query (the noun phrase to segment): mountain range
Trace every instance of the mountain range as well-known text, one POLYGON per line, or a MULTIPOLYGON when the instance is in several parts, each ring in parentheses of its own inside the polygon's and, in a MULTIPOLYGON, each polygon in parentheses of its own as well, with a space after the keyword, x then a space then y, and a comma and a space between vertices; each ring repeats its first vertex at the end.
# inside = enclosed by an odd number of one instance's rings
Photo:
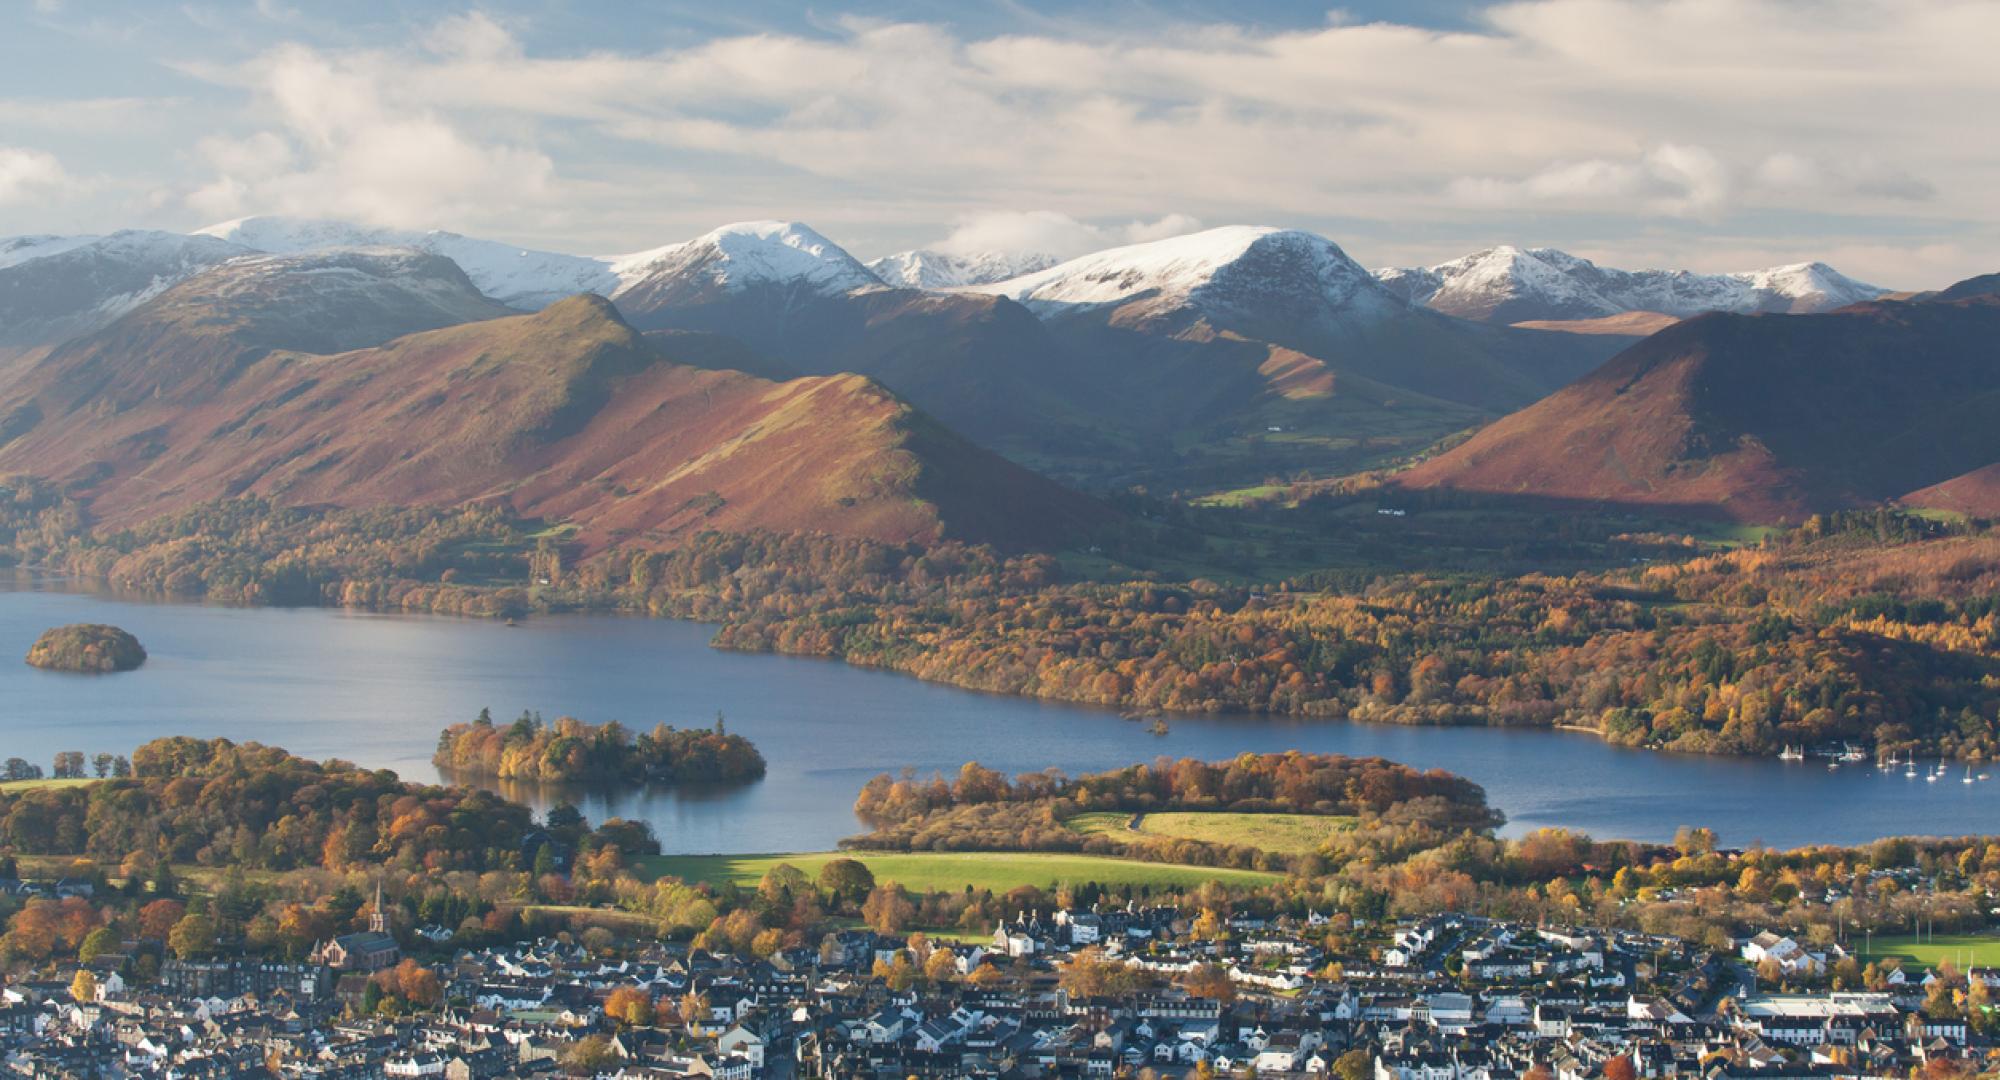
POLYGON ((853 375, 780 382, 682 364, 623 320, 608 300, 585 293, 529 314, 514 313, 482 295, 450 259, 411 250, 343 250, 238 259, 172 287, 95 333, 57 347, 0 395, 0 470, 44 474, 87 498, 93 515, 107 524, 129 524, 211 499, 248 493, 299 504, 357 507, 437 505, 503 500, 518 514, 568 522, 586 552, 617 544, 668 546, 695 530, 812 530, 898 542, 952 538, 1037 549, 1071 545, 1112 518, 1104 507, 966 442, 870 379, 853 375))
POLYGON ((156 232, 0 239, 0 469, 48 474, 89 495, 102 520, 126 523, 200 500, 244 492, 344 506, 505 500, 520 513, 570 521, 585 544, 671 544, 695 528, 811 528, 891 540, 955 537, 1028 548, 1068 543, 1109 525, 1109 510, 1035 473, 1095 489, 1147 484, 1215 491, 1299 473, 1325 477, 1383 466, 1473 427, 1472 439, 1399 475, 1401 484, 1694 509, 1756 520, 1887 499, 1975 509, 1995 500, 1999 456, 1965 426, 1981 422, 1993 286, 1980 280, 1897 302, 1816 262, 1733 276, 1607 269, 1552 249, 1497 248, 1432 268, 1368 271, 1329 239, 1298 230, 1232 226, 1069 258, 908 251, 866 263, 799 222, 751 221, 625 256, 571 256, 438 231, 399 231, 287 218, 244 218, 185 235, 156 232))
POLYGON ((1588 260, 1551 248, 1527 249, 1502 245, 1431 267, 1378 269, 1376 276, 1389 289, 1410 302, 1465 319, 1506 324, 1598 319, 1641 311, 1679 318, 1715 311, 1744 314, 1759 312, 1813 313, 1880 297, 1885 290, 1846 277, 1823 263, 1803 263, 1741 273, 1701 274, 1676 270, 1623 270, 1600 267, 1588 260))

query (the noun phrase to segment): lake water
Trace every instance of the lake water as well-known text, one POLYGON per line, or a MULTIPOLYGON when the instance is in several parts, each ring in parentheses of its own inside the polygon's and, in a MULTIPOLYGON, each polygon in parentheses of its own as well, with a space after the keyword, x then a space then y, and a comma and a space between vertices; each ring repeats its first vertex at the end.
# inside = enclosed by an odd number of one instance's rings
MULTIPOLYGON (((1888 835, 2000 832, 2000 780, 1962 785, 1957 769, 1938 784, 1863 767, 1671 755, 1615 748, 1586 733, 1395 727, 1243 716, 1176 717, 1163 737, 1107 711, 971 693, 827 661, 721 652, 709 648, 710 628, 690 623, 593 616, 540 617, 513 628, 483 620, 368 614, 326 609, 247 609, 125 602, 76 592, 0 591, 0 757, 22 756, 46 768, 58 750, 125 753, 149 738, 173 734, 263 741, 311 758, 336 756, 426 782, 438 778, 429 758, 440 729, 489 707, 502 722, 526 708, 639 727, 706 725, 719 711, 768 758, 764 780, 731 789, 632 792, 576 799, 593 821, 612 814, 649 820, 669 852, 762 852, 824 849, 859 829, 849 806, 868 776, 905 767, 950 773, 971 759, 1013 774, 1054 765, 1076 775, 1171 754, 1211 759, 1290 748, 1382 757, 1463 774, 1483 785, 1515 834, 1542 825, 1565 825, 1599 836, 1664 841, 1682 824, 1708 824, 1730 845, 1860 842, 1888 835), (17 661, 49 626, 84 621, 115 623, 133 632, 150 651, 149 663, 134 673, 94 677, 41 672, 17 661)), ((546 802, 546 793, 515 790, 532 802, 546 802)))

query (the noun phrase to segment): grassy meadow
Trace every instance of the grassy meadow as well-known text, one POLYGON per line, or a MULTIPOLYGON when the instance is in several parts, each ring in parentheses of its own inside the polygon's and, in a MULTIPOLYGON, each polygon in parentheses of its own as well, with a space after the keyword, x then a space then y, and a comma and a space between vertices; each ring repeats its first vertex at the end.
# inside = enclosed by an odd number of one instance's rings
POLYGON ((1080 833, 1105 836, 1117 842, 1138 835, 1252 847, 1277 854, 1294 855, 1316 853, 1331 834, 1351 828, 1356 820, 1348 816, 1211 812, 1164 812, 1143 814, 1135 831, 1127 826, 1133 815, 1120 812, 1096 812, 1077 815, 1064 822, 1065 826, 1080 833))

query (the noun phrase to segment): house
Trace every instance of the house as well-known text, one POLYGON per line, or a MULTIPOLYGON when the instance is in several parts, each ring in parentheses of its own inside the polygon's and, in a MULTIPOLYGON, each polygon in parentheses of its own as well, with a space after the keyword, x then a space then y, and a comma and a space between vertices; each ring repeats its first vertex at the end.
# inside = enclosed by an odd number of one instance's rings
POLYGON ((1775 962, 1786 977, 1807 977, 1824 973, 1826 966, 1824 957, 1809 952, 1789 937, 1779 935, 1771 931, 1763 931, 1747 940, 1741 947, 1741 957, 1754 966, 1769 960, 1775 962))

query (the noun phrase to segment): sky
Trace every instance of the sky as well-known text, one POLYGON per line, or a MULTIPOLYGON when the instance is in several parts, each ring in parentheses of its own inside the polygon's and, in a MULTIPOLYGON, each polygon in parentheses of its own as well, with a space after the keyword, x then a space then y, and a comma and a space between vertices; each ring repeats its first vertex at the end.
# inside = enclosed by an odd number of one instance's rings
POLYGON ((2000 5, 1987 0, 1375 0, 1343 4, 1181 0, 883 0, 843 3, 526 0, 469 6, 389 0, 0 1, 0 234, 196 227, 254 213, 306 215, 403 228, 442 228, 552 250, 605 255, 668 244, 735 220, 803 220, 864 259, 909 247, 1036 250, 1065 255, 1227 223, 1301 227, 1327 235, 1368 266, 1431 264, 1498 244, 1556 246, 1613 266, 1729 271, 1817 259, 1886 288, 1930 288, 2000 268, 2000 147, 1991 119, 2000 113, 2000 5))

